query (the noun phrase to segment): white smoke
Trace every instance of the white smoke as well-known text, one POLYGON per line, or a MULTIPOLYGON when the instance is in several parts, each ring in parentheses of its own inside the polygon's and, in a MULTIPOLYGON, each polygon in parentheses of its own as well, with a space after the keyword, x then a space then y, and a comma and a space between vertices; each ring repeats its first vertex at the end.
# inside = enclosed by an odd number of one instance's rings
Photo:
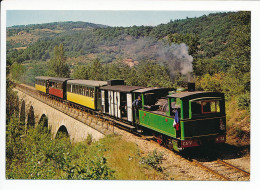
POLYGON ((192 72, 193 71, 193 67, 192 62, 193 62, 193 58, 192 56, 188 54, 188 46, 187 46, 183 43, 179 44, 173 44, 169 46, 164 46, 160 48, 160 54, 159 54, 163 63, 167 65, 168 70, 169 70, 171 75, 173 75, 179 72, 183 75, 186 75, 192 72))
POLYGON ((185 75, 189 78, 193 70, 192 61, 193 63, 193 58, 188 52, 188 47, 185 43, 168 45, 162 41, 158 41, 152 40, 147 37, 136 39, 130 38, 127 40, 121 41, 120 44, 121 51, 125 52, 124 53, 124 57, 131 58, 141 62, 140 57, 143 61, 144 59, 151 60, 155 60, 159 63, 164 64, 167 68, 172 79, 178 73, 185 75))

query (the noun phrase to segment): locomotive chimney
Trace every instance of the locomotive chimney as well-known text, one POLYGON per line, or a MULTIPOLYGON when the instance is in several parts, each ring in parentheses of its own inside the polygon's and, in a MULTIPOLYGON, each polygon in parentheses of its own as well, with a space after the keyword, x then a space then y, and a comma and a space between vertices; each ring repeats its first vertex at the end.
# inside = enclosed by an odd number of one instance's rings
POLYGON ((195 83, 193 82, 188 82, 188 91, 191 92, 195 91, 195 83))

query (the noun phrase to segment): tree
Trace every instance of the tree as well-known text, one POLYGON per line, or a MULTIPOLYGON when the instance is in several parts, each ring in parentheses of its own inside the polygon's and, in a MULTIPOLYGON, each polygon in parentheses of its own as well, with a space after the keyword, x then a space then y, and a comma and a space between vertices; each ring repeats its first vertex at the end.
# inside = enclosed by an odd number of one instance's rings
POLYGON ((199 44, 199 37, 197 35, 193 34, 182 34, 174 33, 176 34, 172 34, 168 35, 168 40, 170 44, 173 43, 182 44, 180 43, 185 43, 189 48, 189 54, 193 55, 197 53, 199 44))
POLYGON ((49 74, 52 75, 59 77, 69 77, 70 75, 70 71, 69 66, 70 65, 66 64, 66 59, 64 51, 63 44, 58 45, 60 46, 55 46, 54 49, 54 54, 50 61, 50 70, 49 74))
POLYGON ((12 79, 20 81, 23 79, 25 71, 25 69, 23 65, 16 63, 15 63, 11 65, 10 71, 12 78, 12 79))
POLYGON ((95 80, 102 80, 103 78, 103 68, 101 64, 99 59, 98 58, 94 60, 91 66, 90 71, 90 79, 95 80))
POLYGON ((90 65, 89 64, 87 65, 79 65, 74 69, 73 78, 80 79, 89 79, 90 76, 89 75, 90 65))

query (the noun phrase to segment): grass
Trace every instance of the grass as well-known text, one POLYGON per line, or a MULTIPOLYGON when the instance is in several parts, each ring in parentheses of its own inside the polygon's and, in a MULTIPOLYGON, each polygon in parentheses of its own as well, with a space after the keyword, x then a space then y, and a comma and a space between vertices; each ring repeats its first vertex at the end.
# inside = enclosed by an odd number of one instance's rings
POLYGON ((137 145, 131 142, 128 142, 122 139, 121 136, 116 136, 108 136, 102 139, 98 142, 105 150, 104 154, 107 159, 108 164, 110 168, 114 170, 115 179, 120 180, 158 180, 165 179, 162 173, 157 171, 152 167, 142 163, 142 157, 138 149, 137 145))

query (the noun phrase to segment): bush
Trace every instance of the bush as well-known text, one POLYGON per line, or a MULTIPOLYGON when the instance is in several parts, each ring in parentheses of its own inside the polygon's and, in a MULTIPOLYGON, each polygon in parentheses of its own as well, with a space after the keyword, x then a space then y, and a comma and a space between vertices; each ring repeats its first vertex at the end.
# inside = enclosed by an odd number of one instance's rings
POLYGON ((157 150, 153 150, 155 151, 149 153, 147 157, 143 157, 142 159, 142 163, 146 164, 152 167, 156 170, 158 171, 162 171, 163 169, 160 165, 162 162, 164 155, 165 154, 161 152, 157 152, 157 150))
POLYGON ((244 93, 246 94, 241 94, 240 97, 239 95, 237 99, 238 105, 239 108, 245 110, 250 110, 250 93, 244 93))
POLYGON ((88 134, 86 141, 89 146, 93 141, 93 136, 90 134, 88 134))

